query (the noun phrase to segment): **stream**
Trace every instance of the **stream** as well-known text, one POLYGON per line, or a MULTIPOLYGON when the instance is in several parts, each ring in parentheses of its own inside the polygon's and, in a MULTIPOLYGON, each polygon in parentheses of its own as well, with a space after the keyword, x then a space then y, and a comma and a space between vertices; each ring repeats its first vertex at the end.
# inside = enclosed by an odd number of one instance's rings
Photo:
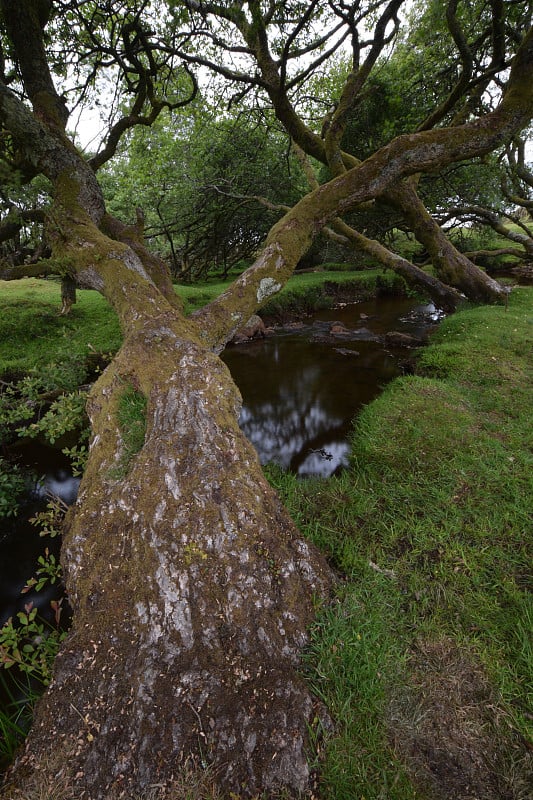
MULTIPOLYGON (((346 466, 349 460, 349 438, 353 418, 362 407, 378 395, 389 381, 403 373, 413 351, 409 348, 393 344, 384 337, 391 330, 421 338, 441 319, 434 306, 401 298, 379 298, 316 314, 312 319, 289 325, 262 339, 228 347, 222 356, 241 391, 243 402, 240 425, 256 448, 262 463, 275 462, 301 476, 329 476, 346 466)), ((36 511, 45 507, 48 492, 57 495, 68 504, 75 501, 79 480, 71 476, 66 458, 53 449, 33 444, 14 448, 21 463, 41 478, 34 484, 18 517, 0 520, 0 626, 32 601, 45 616, 51 600, 59 595, 56 587, 21 595, 22 589, 35 572, 38 557, 48 548, 57 555, 59 548, 59 539, 42 539, 28 520, 36 511)), ((0 684, 0 710, 7 703, 0 684)))
POLYGON ((403 373, 412 353, 411 349, 385 341, 385 335, 392 330, 422 339, 441 317, 432 304, 420 304, 404 298, 377 298, 372 300, 316 313, 312 320, 287 326, 266 338, 228 347, 222 356, 243 395, 243 406, 240 419, 241 427, 258 452, 262 464, 273 462, 301 476, 329 476, 349 464, 349 438, 353 419, 360 409, 378 395, 389 381, 403 373))

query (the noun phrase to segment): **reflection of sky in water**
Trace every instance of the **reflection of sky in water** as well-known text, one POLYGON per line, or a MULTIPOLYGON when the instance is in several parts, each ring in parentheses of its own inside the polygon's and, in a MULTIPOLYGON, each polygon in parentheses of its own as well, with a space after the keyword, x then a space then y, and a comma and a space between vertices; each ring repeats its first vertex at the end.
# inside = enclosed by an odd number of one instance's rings
POLYGON ((230 348, 223 355, 242 394, 243 404, 240 420, 241 428, 257 450, 262 463, 274 462, 300 475, 331 475, 336 469, 347 465, 349 457, 349 437, 353 419, 361 407, 378 395, 387 382, 402 372, 398 362, 408 357, 408 352, 387 350, 380 339, 385 331, 395 330, 421 335, 433 319, 433 306, 420 306, 409 300, 386 300, 382 299, 320 314, 322 322, 310 323, 300 330, 284 331, 274 337, 230 348), (324 342, 319 335, 329 328, 324 322, 339 320, 353 332, 353 337, 324 342))
POLYGON ((276 408, 271 404, 263 404, 252 407, 244 406, 240 418, 241 428, 257 450, 263 463, 273 462, 304 475, 310 474, 329 475, 340 466, 346 466, 349 449, 342 437, 337 440, 333 439, 334 430, 343 428, 343 420, 339 417, 334 419, 318 404, 306 409, 304 414, 296 407, 291 408, 286 404, 276 408))
POLYGON ((51 494, 60 497, 69 506, 76 500, 80 479, 74 477, 65 469, 57 469, 45 475, 44 482, 39 483, 36 489, 37 496, 41 498, 51 494))
POLYGON ((67 468, 51 463, 58 454, 49 448, 36 446, 32 466, 36 473, 44 476, 35 486, 18 516, 2 520, 0 531, 0 625, 8 618, 17 614, 27 602, 32 602, 44 617, 50 613, 50 600, 59 597, 62 590, 56 585, 48 587, 37 593, 34 589, 22 595, 22 589, 30 578, 34 576, 38 558, 42 555, 47 547, 57 559, 59 555, 60 538, 40 537, 37 528, 27 521, 37 512, 44 510, 50 495, 56 495, 69 505, 75 501, 80 479, 72 477, 67 468))

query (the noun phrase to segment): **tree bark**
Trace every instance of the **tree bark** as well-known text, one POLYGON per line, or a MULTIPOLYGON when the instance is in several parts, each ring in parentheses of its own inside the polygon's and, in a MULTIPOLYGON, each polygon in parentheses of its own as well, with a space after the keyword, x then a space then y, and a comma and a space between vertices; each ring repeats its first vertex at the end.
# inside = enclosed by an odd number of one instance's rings
POLYGON ((62 305, 60 313, 62 315, 68 315, 70 312, 73 304, 77 303, 76 292, 76 282, 69 276, 64 276, 61 281, 61 295, 62 305))
POLYGON ((358 248, 375 258, 385 266, 402 276, 409 285, 418 289, 430 298, 437 307, 448 313, 454 312, 461 303, 462 298, 459 292, 442 280, 438 280, 407 260, 386 248, 379 242, 364 236, 340 220, 335 225, 336 230, 347 238, 358 248))
MULTIPOLYGON (((374 258, 386 267, 394 271, 405 279, 408 284, 421 290, 433 301, 437 307, 447 312, 454 312, 461 301, 461 296, 456 290, 431 276, 415 265, 383 246, 380 242, 368 238, 347 224, 342 219, 338 218, 333 223, 333 233, 343 239, 346 244, 350 244, 374 258)), ((306 175, 311 189, 319 189, 319 184, 307 156, 297 144, 293 143, 297 157, 306 175)))

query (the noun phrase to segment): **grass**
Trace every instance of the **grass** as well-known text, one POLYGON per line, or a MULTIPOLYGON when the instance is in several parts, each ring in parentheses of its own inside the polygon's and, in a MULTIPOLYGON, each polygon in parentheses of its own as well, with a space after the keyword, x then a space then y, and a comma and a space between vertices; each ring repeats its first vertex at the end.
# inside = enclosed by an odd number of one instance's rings
MULTIPOLYGON (((6 679, 4 672, 0 666, 0 688, 8 702, 5 706, 5 710, 0 710, 0 773, 7 768, 12 761, 17 750, 26 737, 32 721, 31 701, 21 700, 14 695, 12 682, 6 679)), ((29 697, 32 687, 24 686, 24 696, 29 697)))
POLYGON ((122 442, 122 450, 119 464, 114 468, 111 477, 117 481, 125 477, 134 457, 142 448, 145 440, 146 428, 146 411, 147 401, 146 397, 129 384, 125 388, 120 397, 117 416, 122 442))
POLYGON ((315 629, 307 666, 311 680, 339 722, 337 732, 327 743, 323 771, 324 793, 328 798, 412 798, 418 792, 455 792, 451 769, 436 780, 423 764, 411 764, 406 742, 414 742, 425 730, 424 751, 438 753, 454 748, 442 731, 455 725, 466 749, 455 763, 475 755, 487 770, 476 790, 488 797, 527 797, 524 742, 532 740, 533 681, 531 567, 533 520, 533 432, 531 411, 533 359, 533 289, 515 289, 507 308, 479 306, 447 318, 420 359, 421 375, 399 379, 362 412, 354 427, 352 468, 337 479, 300 482, 273 469, 271 477, 303 531, 321 547, 345 577, 337 605, 325 611, 315 629), (420 652, 439 652, 440 663, 457 670, 457 686, 475 685, 476 700, 457 700, 457 708, 442 709, 446 670, 424 668, 419 670, 420 652), (427 683, 421 691, 413 688, 414 675, 422 674, 427 683), (476 729, 475 745, 468 737, 476 729), (421 717, 412 714, 419 704, 421 717))
POLYGON ((52 280, 26 279, 17 281, 0 281, 0 374, 25 374, 52 362, 85 361, 93 354, 114 353, 121 344, 121 336, 117 318, 110 306, 98 292, 87 290, 77 291, 78 299, 69 316, 60 316, 60 283, 52 280))

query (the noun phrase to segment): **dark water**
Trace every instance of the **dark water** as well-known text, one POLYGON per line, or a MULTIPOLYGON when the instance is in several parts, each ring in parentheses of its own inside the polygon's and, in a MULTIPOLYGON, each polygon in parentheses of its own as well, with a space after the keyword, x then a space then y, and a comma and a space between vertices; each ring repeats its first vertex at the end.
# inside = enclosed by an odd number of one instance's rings
POLYGON ((75 500, 79 483, 79 478, 73 478, 69 470, 67 460, 60 454, 50 448, 34 445, 18 452, 17 456, 23 461, 24 465, 33 471, 38 479, 33 484, 24 505, 17 516, 0 520, 0 625, 23 609, 25 604, 32 602, 41 609, 48 609, 50 600, 60 595, 55 587, 45 588, 39 592, 31 591, 21 596, 21 592, 27 582, 35 573, 38 557, 43 554, 46 546, 53 555, 59 555, 59 538, 40 537, 36 529, 28 520, 38 511, 45 508, 49 492, 70 504, 75 500))
POLYGON ((329 476, 348 463, 349 451, 348 439, 353 419, 359 410, 379 394, 385 384, 402 373, 412 352, 403 347, 390 347, 384 341, 384 335, 392 330, 422 337, 439 318, 433 305, 421 305, 409 300, 394 298, 373 300, 319 313, 308 323, 279 331, 272 337, 228 348, 223 357, 243 395, 241 427, 257 449, 262 463, 274 462, 302 476, 316 475, 329 476), (332 336, 329 332, 332 321, 339 321, 350 333, 332 336))
MULTIPOLYGON (((0 627, 11 617, 16 618, 17 613, 24 610, 25 605, 30 603, 39 610, 39 616, 51 624, 55 616, 50 603, 63 597, 64 591, 60 585, 47 585, 38 593, 34 589, 22 594, 25 585, 36 573, 39 556, 43 555, 46 549, 57 558, 59 558, 60 538, 41 537, 29 520, 37 511, 44 510, 50 493, 61 498, 67 504, 74 503, 80 480, 72 477, 65 457, 50 448, 32 444, 31 448, 19 448, 15 455, 18 461, 32 471, 34 479, 30 481, 28 494, 16 517, 0 520, 0 627)), ((26 695, 27 678, 14 667, 0 676, 0 711, 11 713, 13 700, 22 704, 26 695)), ((69 609, 63 602, 62 624, 68 625, 69 609)), ((30 680, 36 692, 41 688, 30 680)))

